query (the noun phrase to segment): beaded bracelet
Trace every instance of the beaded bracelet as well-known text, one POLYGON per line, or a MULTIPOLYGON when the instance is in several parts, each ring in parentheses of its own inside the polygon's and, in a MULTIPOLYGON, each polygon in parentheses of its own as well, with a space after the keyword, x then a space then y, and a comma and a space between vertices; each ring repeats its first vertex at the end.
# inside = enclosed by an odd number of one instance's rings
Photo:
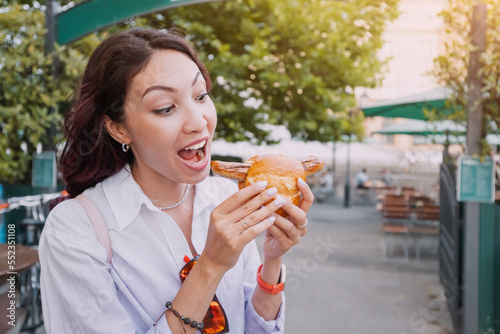
POLYGON ((170 311, 177 317, 187 325, 189 325, 193 328, 195 328, 201 331, 204 327, 204 322, 198 322, 190 319, 190 318, 182 316, 179 312, 172 307, 172 303, 171 301, 167 301, 165 305, 166 309, 165 311, 160 317, 153 325, 154 326, 155 326, 160 318, 168 311, 170 311))

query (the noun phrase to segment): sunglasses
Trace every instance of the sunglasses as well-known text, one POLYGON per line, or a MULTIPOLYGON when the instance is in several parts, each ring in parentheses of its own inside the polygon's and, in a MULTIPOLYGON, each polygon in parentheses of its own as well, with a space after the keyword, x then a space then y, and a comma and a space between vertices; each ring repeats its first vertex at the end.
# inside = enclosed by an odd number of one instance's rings
MULTIPOLYGON (((205 316, 203 320, 204 324, 204 329, 201 330, 202 333, 206 334, 229 333, 229 326, 226 314, 224 310, 220 304, 218 299, 215 294, 205 316)), ((199 254, 189 261, 189 257, 185 256, 183 261, 187 262, 181 270, 179 275, 180 277, 181 283, 183 283, 194 266, 199 258, 199 254)))

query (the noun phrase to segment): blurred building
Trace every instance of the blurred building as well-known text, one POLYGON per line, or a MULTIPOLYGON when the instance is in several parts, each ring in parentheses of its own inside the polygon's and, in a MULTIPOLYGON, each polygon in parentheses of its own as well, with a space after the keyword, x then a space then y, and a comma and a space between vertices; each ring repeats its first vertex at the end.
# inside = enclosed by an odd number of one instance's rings
MULTIPOLYGON (((434 69, 433 59, 444 52, 443 41, 445 37, 443 20, 438 15, 448 3, 444 0, 400 0, 400 17, 387 27, 384 36, 385 43, 379 54, 381 58, 390 58, 385 74, 385 78, 380 88, 367 90, 371 104, 380 101, 423 92, 435 88, 438 84, 430 72, 434 69)), ((413 136, 397 135, 391 136, 374 134, 372 137, 388 144, 393 144, 400 149, 409 149, 413 144, 413 136)), ((367 136, 387 125, 397 122, 406 121, 406 119, 396 119, 380 117, 366 118, 365 127, 367 136)))

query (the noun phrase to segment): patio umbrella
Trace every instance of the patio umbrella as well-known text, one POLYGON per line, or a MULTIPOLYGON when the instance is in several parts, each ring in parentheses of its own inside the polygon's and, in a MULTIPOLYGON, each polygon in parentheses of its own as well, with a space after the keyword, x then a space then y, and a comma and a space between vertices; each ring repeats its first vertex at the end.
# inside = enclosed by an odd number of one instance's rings
POLYGON ((424 110, 437 110, 441 113, 450 113, 453 111, 448 107, 446 105, 446 98, 450 95, 448 90, 443 87, 440 87, 421 93, 409 95, 394 99, 380 102, 364 108, 361 108, 365 115, 366 116, 374 116, 406 118, 424 120, 427 118, 424 110))
MULTIPOLYGON (((436 135, 432 135, 416 137, 415 136, 413 144, 447 144, 445 143, 452 144, 466 144, 466 136, 464 135, 452 136, 446 137, 446 135, 438 134, 436 135)), ((488 134, 486 137, 486 141, 489 145, 493 145, 500 146, 500 135, 496 134, 488 134)))
MULTIPOLYGON (((389 125, 373 133, 390 135, 401 134, 417 136, 414 140, 414 144, 429 144, 433 143, 438 144, 464 144, 466 141, 466 127, 449 120, 430 122, 419 120, 409 120, 404 122, 389 125)), ((500 146, 500 134, 492 133, 486 135, 486 142, 490 145, 495 145, 500 146)))
POLYGON ((395 134, 416 135, 420 135, 422 136, 440 134, 453 134, 457 133, 464 134, 466 131, 466 127, 449 120, 430 122, 421 120, 413 119, 407 121, 390 125, 383 128, 373 133, 393 135, 395 134))

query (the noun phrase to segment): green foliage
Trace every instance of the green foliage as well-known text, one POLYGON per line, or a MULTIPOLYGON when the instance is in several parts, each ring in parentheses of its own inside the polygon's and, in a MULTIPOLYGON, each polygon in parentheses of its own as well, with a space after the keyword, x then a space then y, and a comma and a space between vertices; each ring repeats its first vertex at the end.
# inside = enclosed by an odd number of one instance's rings
MULTIPOLYGON (((375 77, 385 62, 378 60, 377 53, 383 43, 381 35, 387 23, 396 19, 398 0, 362 0, 341 2, 313 0, 234 0, 216 2, 180 8, 149 16, 149 25, 156 27, 176 26, 185 31, 201 52, 201 56, 213 76, 214 86, 212 91, 218 112, 217 136, 230 141, 249 140, 256 143, 267 140, 268 133, 261 124, 274 124, 285 125, 294 137, 306 140, 331 141, 334 137, 337 141, 346 129, 344 119, 348 109, 355 106, 354 87, 374 87, 379 83, 375 77)), ((359 133, 363 133, 360 127, 361 117, 353 118, 359 133)))
MULTIPOLYGON (((434 60, 436 67, 435 74, 440 83, 452 89, 453 94, 447 103, 455 109, 455 113, 445 117, 464 123, 467 119, 468 81, 470 54, 472 50, 470 35, 474 0, 449 0, 449 9, 442 12, 441 15, 445 23, 446 38, 444 45, 444 54, 434 60)), ((483 78, 483 83, 481 101, 483 105, 483 138, 489 133, 497 133, 500 128, 500 32, 500 0, 483 0, 488 9, 487 18, 486 47, 480 58, 481 62, 480 74, 483 78)), ((482 140, 482 154, 486 155, 491 150, 486 140, 482 140)))
MULTIPOLYGON (((386 24, 398 17, 398 0, 354 0, 338 1, 316 0, 243 0, 221 1, 177 8, 170 11, 129 20, 66 46, 56 47, 56 56, 59 76, 53 77, 53 58, 44 54, 44 1, 16 0, 0 0, 0 49, 0 182, 30 182, 32 155, 41 144, 55 144, 61 137, 62 112, 67 108, 66 99, 77 85, 88 57, 101 38, 111 33, 135 26, 149 26, 156 28, 175 26, 187 31, 187 36, 201 52, 201 57, 213 76, 214 86, 212 94, 220 116, 215 135, 228 141, 247 140, 257 143, 270 140, 264 124, 286 125, 293 136, 307 140, 331 141, 346 133, 363 134, 361 113, 348 116, 355 105, 354 87, 374 87, 381 83, 377 78, 385 62, 378 59, 377 54, 383 43, 381 36, 386 24), (47 130, 52 123, 56 125, 59 137, 54 139, 47 136, 47 130), (55 112, 48 112, 51 106, 55 107, 55 112)), ((64 5, 71 1, 62 0, 59 4, 64 5)))
MULTIPOLYGON (((39 8, 39 6, 43 6, 46 5, 47 0, 40 0, 36 1, 30 0, 0 0, 0 6, 7 6, 17 4, 23 5, 27 5, 31 7, 39 8)), ((58 0, 57 3, 61 6, 67 5, 69 3, 78 3, 83 1, 85 0, 58 0)))
POLYGON ((62 137, 51 138, 46 134, 52 123, 61 134, 62 118, 60 108, 77 85, 80 76, 86 63, 88 54, 98 43, 96 36, 92 35, 71 46, 56 47, 59 73, 57 79, 53 75, 53 55, 44 55, 44 14, 39 8, 13 4, 4 9, 0 16, 0 183, 31 183, 31 165, 32 156, 41 144, 55 144, 62 137), (54 113, 48 110, 51 106, 55 107, 54 113))

